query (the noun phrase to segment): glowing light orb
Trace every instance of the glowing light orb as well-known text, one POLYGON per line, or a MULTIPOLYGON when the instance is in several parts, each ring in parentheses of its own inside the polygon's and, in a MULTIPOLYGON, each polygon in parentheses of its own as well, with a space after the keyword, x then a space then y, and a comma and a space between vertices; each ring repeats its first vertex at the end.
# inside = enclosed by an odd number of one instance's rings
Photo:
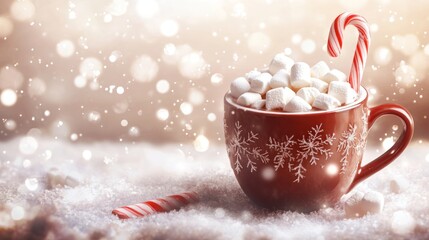
POLYGON ((386 65, 390 62, 392 58, 392 54, 389 48, 385 47, 378 47, 375 51, 374 57, 374 61, 378 64, 382 65, 386 65))
POLYGON ((188 101, 194 105, 195 106, 201 105, 204 102, 205 98, 204 93, 199 90, 195 88, 191 88, 188 95, 188 101))
POLYGON ((73 42, 69 40, 63 40, 58 43, 57 42, 56 48, 57 54, 62 57, 65 58, 71 57, 74 54, 75 50, 75 46, 73 42))
POLYGON ((38 180, 35 178, 27 178, 25 181, 25 185, 28 190, 32 191, 36 191, 38 187, 38 180))
POLYGON ((142 55, 133 62, 131 66, 131 74, 133 78, 137 81, 142 82, 149 82, 153 80, 156 76, 158 73, 159 68, 157 62, 153 60, 150 56, 146 55, 142 55))
POLYGON ((7 107, 13 106, 17 101, 17 95, 14 90, 10 89, 6 89, 1 93, 0 98, 0 100, 3 105, 7 107))
POLYGON ((87 161, 91 160, 92 156, 92 152, 91 151, 86 149, 87 150, 83 150, 82 153, 82 158, 87 161))
POLYGON ((178 33, 179 29, 179 25, 176 20, 168 19, 164 21, 163 21, 160 27, 160 31, 163 36, 168 37, 172 37, 176 35, 178 33))
POLYGON ((271 43, 271 41, 270 37, 266 34, 262 32, 254 32, 256 33, 252 33, 248 38, 247 45, 249 49, 253 52, 258 53, 262 53, 268 49, 271 43))
POLYGON ((223 75, 219 73, 216 73, 212 75, 210 79, 212 84, 215 85, 219 85, 223 82, 224 78, 224 76, 223 75))
POLYGON ((116 88, 116 92, 118 95, 122 95, 125 91, 124 87, 120 86, 116 88))
POLYGON ((96 122, 100 121, 101 117, 100 113, 96 111, 90 111, 87 116, 88 121, 92 122, 96 122))
POLYGON ((190 115, 193 111, 193 107, 190 103, 186 102, 183 102, 180 106, 180 108, 181 112, 185 115, 190 115))
POLYGON ((128 121, 124 119, 122 120, 121 120, 120 124, 123 128, 124 127, 128 126, 128 121))
POLYGON ((167 93, 169 91, 170 87, 170 85, 168 81, 164 79, 162 79, 158 81, 156 85, 156 89, 158 93, 163 94, 167 93))
POLYGON ((265 167, 264 169, 263 167, 261 174, 263 179, 267 181, 269 181, 273 179, 274 179, 275 175, 275 172, 273 168, 271 167, 265 167))
POLYGON ((184 55, 181 59, 178 65, 181 75, 187 78, 194 79, 198 79, 202 77, 205 73, 206 69, 205 69, 207 64, 203 57, 201 52, 191 52, 191 53, 184 55))
POLYGON ((212 113, 210 113, 207 115, 207 119, 212 122, 213 122, 217 119, 216 114, 212 113))
POLYGON ((21 153, 26 155, 30 155, 36 152, 38 148, 38 142, 34 137, 30 136, 25 136, 20 139, 19 145, 19 149, 21 153))
POLYGON ((9 36, 12 32, 14 27, 12 22, 9 18, 2 16, 0 16, 0 38, 3 38, 9 36))
POLYGON ((302 52, 306 54, 310 54, 314 52, 316 48, 316 46, 315 42, 311 39, 305 39, 301 44, 301 48, 302 52))
POLYGON ((193 142, 194 148, 197 152, 204 152, 208 150, 209 148, 210 143, 206 136, 205 136, 201 134, 197 136, 193 142))
POLYGON ((12 119, 8 119, 5 123, 5 128, 10 131, 12 131, 16 129, 17 125, 17 123, 12 119))
POLYGON ((414 68, 409 65, 405 64, 405 62, 401 61, 400 66, 396 69, 394 73, 395 77, 395 80, 400 84, 407 86, 409 86, 413 84, 416 78, 416 72, 414 68))
POLYGON ((160 108, 162 109, 157 110, 156 115, 157 119, 161 120, 162 121, 166 121, 169 117, 169 111, 167 109, 163 108, 160 108))
POLYGON ((157 1, 155 0, 139 0, 136 4, 136 10, 139 16, 144 19, 149 19, 155 16, 159 11, 159 6, 157 1))
POLYGON ((10 9, 10 13, 13 18, 18 21, 27 21, 32 19, 35 13, 35 7, 33 3, 31 1, 27 0, 16 0, 11 4, 10 9))
POLYGON ((392 147, 395 142, 394 141, 393 137, 388 137, 384 139, 382 143, 383 149, 386 150, 390 149, 390 147, 392 147))
POLYGON ((21 86, 24 81, 24 79, 23 75, 18 69, 13 66, 5 66, 0 69, 0 88, 4 89, 9 88, 14 90, 18 90, 21 86))
POLYGON ((81 75, 86 78, 90 79, 91 78, 96 78, 101 75, 103 67, 101 62, 96 58, 91 57, 87 57, 89 58, 86 58, 81 62, 79 70, 81 75))
POLYGON ((19 206, 14 206, 11 211, 11 217, 14 221, 18 221, 24 219, 25 215, 25 211, 23 207, 19 206))
POLYGON ((337 165, 335 164, 329 164, 326 168, 326 173, 331 176, 337 175, 339 170, 337 165))
POLYGON ((140 131, 139 128, 135 127, 131 127, 128 132, 128 134, 132 137, 136 137, 140 135, 140 131))
POLYGON ((28 92, 31 97, 36 96, 41 96, 45 93, 47 88, 46 84, 42 79, 38 78, 32 78, 34 79, 29 79, 28 87, 28 92))
POLYGON ((74 83, 75 87, 80 88, 84 88, 87 84, 87 79, 84 77, 80 75, 76 76, 74 79, 74 83))

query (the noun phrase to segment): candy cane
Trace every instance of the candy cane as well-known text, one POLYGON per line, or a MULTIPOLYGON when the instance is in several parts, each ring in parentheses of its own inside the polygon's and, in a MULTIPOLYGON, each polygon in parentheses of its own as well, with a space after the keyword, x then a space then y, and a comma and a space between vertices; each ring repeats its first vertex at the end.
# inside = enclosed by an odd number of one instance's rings
POLYGON ((198 202, 199 198, 197 193, 193 192, 184 192, 184 193, 172 195, 166 197, 131 205, 121 207, 113 210, 112 213, 117 216, 121 219, 125 219, 143 217, 153 214, 163 212, 167 212, 173 210, 178 209, 192 203, 198 202))
POLYGON ((332 57, 336 57, 340 54, 343 42, 343 32, 346 27, 350 24, 354 26, 358 29, 359 33, 359 37, 356 48, 351 69, 349 75, 349 82, 354 90, 358 93, 367 57, 369 47, 370 43, 370 34, 367 21, 361 16, 354 14, 345 12, 339 15, 332 24, 329 34, 328 42, 327 44, 328 52, 332 57))

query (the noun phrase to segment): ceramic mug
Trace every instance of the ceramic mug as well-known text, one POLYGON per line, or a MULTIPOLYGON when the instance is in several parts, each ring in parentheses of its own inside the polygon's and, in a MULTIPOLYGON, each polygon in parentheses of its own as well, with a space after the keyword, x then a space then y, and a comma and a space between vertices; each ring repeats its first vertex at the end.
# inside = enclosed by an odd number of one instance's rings
POLYGON ((239 184, 246 195, 257 204, 263 207, 274 209, 282 209, 307 212, 334 205, 341 197, 359 183, 388 165, 400 155, 409 143, 413 134, 414 125, 412 117, 408 111, 401 106, 393 104, 385 104, 371 108, 367 106, 368 94, 365 89, 361 87, 359 99, 355 103, 332 110, 324 111, 314 111, 302 113, 293 113, 266 111, 253 109, 238 105, 230 95, 226 94, 224 100, 224 118, 225 138, 229 159, 239 184), (377 118, 390 113, 400 118, 404 125, 402 133, 397 141, 391 148, 376 159, 364 166, 361 163, 369 130, 377 118))

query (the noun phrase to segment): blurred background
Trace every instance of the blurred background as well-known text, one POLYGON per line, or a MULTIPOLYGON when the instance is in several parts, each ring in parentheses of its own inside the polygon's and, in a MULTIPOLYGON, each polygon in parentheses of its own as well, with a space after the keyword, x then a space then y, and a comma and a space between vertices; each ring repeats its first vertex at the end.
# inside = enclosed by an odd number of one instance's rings
MULTIPOLYGON (((423 143, 429 138, 429 99, 425 93, 429 86, 428 76, 429 60, 428 18, 429 0, 406 1, 392 0, 335 0, 306 1, 302 0, 253 0, 247 1, 225 0, 164 0, 160 1, 152 0, 1 0, 0 8, 0 139, 5 140, 18 136, 28 135, 58 139, 74 142, 103 141, 132 141, 194 143, 196 151, 206 151, 210 144, 223 143, 223 98, 232 80, 255 68, 264 68, 276 53, 284 52, 296 60, 313 64, 320 60, 327 61, 330 66, 349 72, 357 38, 357 31, 351 27, 346 30, 342 56, 336 60, 327 56, 326 43, 330 25, 337 15, 347 10, 363 15, 370 24, 372 42, 362 83, 370 92, 370 106, 386 103, 399 103, 411 111, 416 123, 415 141, 423 143)), ((394 142, 401 130, 401 123, 396 118, 384 117, 374 126, 370 140, 386 148, 394 142)))

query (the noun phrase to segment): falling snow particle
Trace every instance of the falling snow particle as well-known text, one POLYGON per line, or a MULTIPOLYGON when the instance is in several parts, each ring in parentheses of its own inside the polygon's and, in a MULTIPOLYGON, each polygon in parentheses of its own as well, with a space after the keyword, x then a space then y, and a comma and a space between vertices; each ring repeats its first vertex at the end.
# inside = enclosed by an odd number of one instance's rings
POLYGON ((377 64, 383 65, 387 65, 390 62, 392 58, 392 54, 389 48, 385 47, 379 47, 375 50, 374 59, 377 64))
POLYGON ((213 113, 209 113, 207 116, 207 118, 209 121, 214 122, 216 119, 217 118, 215 114, 213 113))
POLYGON ((91 57, 87 58, 86 58, 81 62, 79 70, 82 76, 89 79, 94 78, 96 78, 101 75, 102 69, 103 68, 102 64, 98 59, 91 57))
POLYGON ((128 134, 132 137, 138 137, 140 135, 140 131, 138 127, 131 127, 128 132, 128 134))
POLYGON ((90 122, 98 122, 101 118, 101 116, 99 112, 95 111, 92 111, 88 113, 87 118, 90 122))
POLYGON ((205 73, 207 64, 203 57, 201 52, 192 52, 182 57, 179 63, 179 70, 182 75, 182 76, 193 79, 197 79, 202 77, 205 73))
POLYGON ((178 33, 179 29, 179 25, 176 20, 168 19, 164 21, 163 21, 160 27, 160 33, 166 37, 172 37, 176 35, 178 33))
POLYGON ((80 75, 79 75, 75 77, 74 82, 75 87, 80 88, 84 88, 87 84, 87 79, 80 75))
POLYGON ((216 73, 212 75, 210 79, 212 84, 214 85, 218 85, 222 84, 224 77, 223 75, 219 73, 216 73))
POLYGON ((11 217, 14 221, 18 221, 24 219, 25 215, 25 211, 23 207, 19 206, 14 206, 11 211, 11 217))
POLYGON ((121 120, 120 124, 123 128, 124 127, 128 126, 128 121, 124 119, 122 120, 121 120))
POLYGON ((118 95, 122 95, 125 91, 123 87, 121 86, 120 86, 116 88, 116 92, 118 95))
POLYGON ((16 129, 17 125, 17 124, 14 120, 10 119, 8 119, 5 123, 5 128, 10 131, 12 131, 16 129))

